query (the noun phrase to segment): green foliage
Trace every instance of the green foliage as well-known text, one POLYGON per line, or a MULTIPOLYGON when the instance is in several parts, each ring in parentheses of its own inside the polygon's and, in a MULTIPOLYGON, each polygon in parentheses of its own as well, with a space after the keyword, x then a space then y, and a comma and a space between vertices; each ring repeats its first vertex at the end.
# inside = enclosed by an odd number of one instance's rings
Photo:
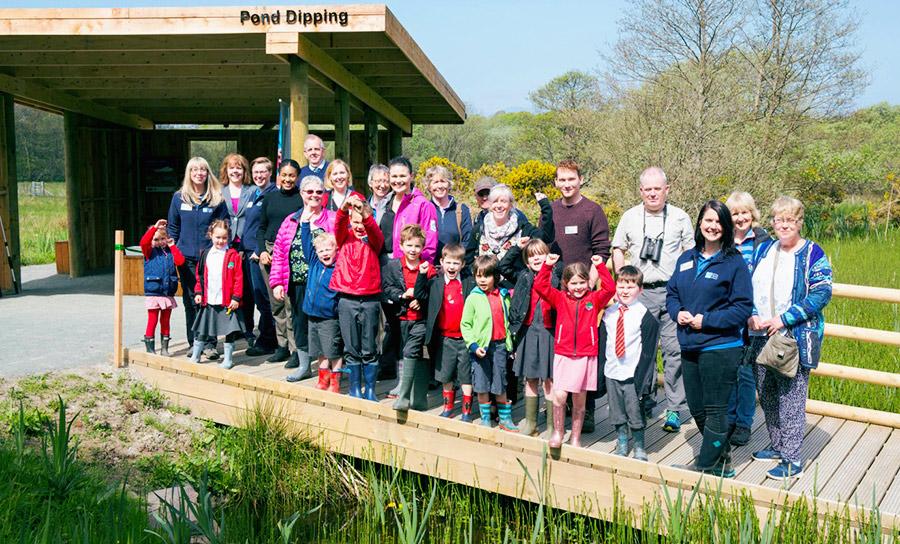
POLYGON ((28 192, 30 183, 18 183, 19 196, 21 260, 22 265, 43 264, 55 262, 55 242, 68 239, 68 225, 65 193, 63 183, 46 183, 48 196, 30 196, 28 192))
POLYGON ((58 409, 58 417, 56 423, 51 423, 47 428, 47 434, 41 436, 43 460, 43 476, 48 494, 54 499, 65 499, 84 484, 85 476, 82 467, 76 463, 78 445, 71 435, 71 427, 78 415, 77 413, 70 421, 66 417, 66 403, 59 396, 58 409))
POLYGON ((165 395, 157 389, 140 381, 136 381, 132 383, 128 396, 130 398, 142 402, 145 407, 152 409, 158 409, 164 407, 167 401, 165 395))
POLYGON ((546 162, 535 160, 531 160, 512 168, 507 174, 501 177, 498 181, 507 185, 511 188, 518 202, 532 201, 534 192, 543 192, 552 200, 559 197, 559 193, 554 185, 556 166, 546 162))
POLYGON ((0 421, 9 434, 21 433, 26 436, 39 436, 46 428, 50 423, 50 417, 48 413, 41 409, 30 405, 26 407, 21 400, 17 406, 7 406, 3 412, 0 412, 0 421))
POLYGON ((65 171, 63 116, 22 105, 16 104, 14 113, 16 129, 16 169, 18 178, 22 180, 50 181, 64 179, 65 171))
POLYGON ((428 168, 435 166, 443 166, 449 170, 452 176, 453 186, 453 193, 457 195, 468 195, 472 190, 472 184, 474 180, 470 171, 466 168, 456 164, 444 157, 433 156, 426 160, 419 163, 415 178, 418 186, 422 192, 427 194, 428 186, 427 180, 425 179, 428 168))

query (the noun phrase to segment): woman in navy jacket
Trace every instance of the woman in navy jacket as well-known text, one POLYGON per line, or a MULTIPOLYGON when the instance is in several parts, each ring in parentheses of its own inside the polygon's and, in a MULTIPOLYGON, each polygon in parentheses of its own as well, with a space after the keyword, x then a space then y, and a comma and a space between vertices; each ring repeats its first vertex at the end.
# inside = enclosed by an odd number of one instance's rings
POLYGON ((733 223, 728 208, 720 201, 710 200, 701 208, 695 228, 695 247, 683 253, 677 261, 675 270, 667 285, 667 311, 678 326, 678 338, 682 352, 682 372, 688 407, 703 437, 699 455, 690 469, 727 477, 735 476, 730 461, 727 415, 728 398, 735 382, 743 347, 742 331, 753 310, 752 284, 748 268, 734 244, 733 223))
MULTIPOLYGON (((202 251, 210 248, 212 244, 207 234, 211 221, 219 219, 229 222, 229 214, 222 195, 222 186, 210 170, 208 162, 200 157, 193 157, 187 163, 181 189, 174 193, 168 212, 167 232, 185 258, 185 263, 178 267, 182 287, 188 342, 192 349, 194 338, 192 326, 197 312, 197 307, 194 302, 195 288, 197 280, 195 275, 196 265, 202 251)), ((207 353, 209 359, 218 359, 218 353, 213 357, 211 353, 207 353)), ((215 349, 213 344, 210 348, 215 349)))

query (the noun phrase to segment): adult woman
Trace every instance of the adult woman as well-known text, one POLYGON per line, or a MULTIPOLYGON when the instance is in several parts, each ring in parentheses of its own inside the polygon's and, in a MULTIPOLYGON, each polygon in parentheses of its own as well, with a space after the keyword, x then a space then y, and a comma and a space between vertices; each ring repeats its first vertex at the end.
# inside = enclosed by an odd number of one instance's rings
MULTIPOLYGON (((748 443, 756 406, 756 382, 753 370, 753 364, 763 343, 751 343, 752 335, 748 335, 745 328, 744 343, 744 353, 738 369, 736 384, 729 398, 728 409, 728 419, 731 445, 742 446, 748 443)), ((730 211, 734 226, 734 237, 735 245, 752 273, 752 256, 759 244, 771 238, 764 228, 759 227, 759 212, 752 196, 748 192, 734 191, 725 202, 730 211)), ((752 334, 766 336, 755 330, 752 334)))
POLYGON ((392 246, 392 233, 394 214, 391 204, 393 197, 389 180, 389 168, 382 164, 373 164, 368 171, 368 184, 372 192, 369 202, 375 219, 379 226, 385 239, 383 253, 390 253, 392 246))
POLYGON ((434 260, 435 264, 440 260, 442 248, 447 244, 458 243, 467 248, 470 244, 472 229, 472 221, 469 207, 462 203, 457 203, 450 193, 453 187, 453 181, 452 174, 448 168, 440 165, 430 167, 426 171, 426 184, 438 216, 438 241, 434 260))
POLYGON ((272 314, 267 282, 264 278, 259 263, 260 248, 258 244, 257 237, 260 226, 260 215, 262 201, 269 192, 277 190, 272 180, 273 164, 267 157, 258 157, 251 162, 250 167, 252 180, 255 187, 248 202, 244 216, 243 235, 241 239, 241 249, 250 262, 249 268, 255 305, 260 314, 259 325, 259 335, 254 345, 245 352, 249 356, 267 355, 273 353, 277 345, 274 320, 272 314))
MULTIPOLYGON (((535 193, 535 197, 541 209, 540 227, 535 227, 520 210, 515 207, 515 199, 510 188, 504 184, 497 184, 490 190, 488 211, 480 222, 476 222, 473 235, 468 248, 479 255, 492 254, 502 260, 508 250, 517 245, 520 238, 539 238, 549 245, 553 242, 555 235, 551 204, 548 198, 543 193, 535 193)), ((516 278, 504 278, 503 282, 504 286, 511 287, 516 278)), ((521 263, 516 264, 520 267, 525 265, 521 263)))
MULTIPOLYGON (((196 279, 196 266, 202 252, 211 247, 211 241, 207 235, 210 223, 217 219, 228 220, 229 214, 222 196, 220 183, 210 171, 209 163, 203 157, 193 157, 187 163, 181 188, 173 194, 168 213, 167 231, 185 258, 185 263, 178 268, 182 289, 189 349, 188 354, 192 350, 194 341, 193 326, 197 311, 194 301, 196 279)), ((205 354, 208 359, 217 359, 218 355, 213 342, 205 354)))
POLYGON ((352 194, 364 200, 364 196, 356 191, 352 187, 352 175, 349 167, 343 160, 336 159, 328 164, 325 173, 325 185, 328 189, 322 200, 326 209, 335 212, 339 209, 348 196, 352 194))
POLYGON ((314 236, 318 231, 333 232, 335 217, 335 213, 323 208, 322 203, 325 190, 322 182, 316 175, 308 175, 301 180, 300 191, 303 202, 303 208, 287 216, 280 226, 273 245, 272 261, 270 275, 270 284, 273 290, 273 296, 276 300, 283 301, 288 298, 290 303, 292 332, 296 347, 295 358, 298 363, 297 370, 286 378, 291 383, 308 377, 309 372, 308 337, 308 319, 302 309, 307 280, 308 267, 301 240, 300 218, 304 211, 309 215, 310 227, 314 236))
POLYGON ((824 250, 818 245, 800 236, 804 214, 804 205, 795 198, 783 196, 776 199, 771 210, 776 239, 763 242, 754 254, 753 267, 754 315, 747 320, 750 331, 763 331, 770 337, 777 334, 791 336, 796 340, 799 356, 799 367, 795 377, 789 379, 770 368, 757 364, 756 371, 759 398, 771 440, 770 446, 753 454, 754 459, 779 462, 777 466, 767 472, 768 477, 782 480, 799 477, 802 473, 802 461, 800 453, 805 431, 805 411, 810 371, 818 366, 824 330, 823 310, 832 296, 832 269, 824 250))
POLYGON ((278 172, 279 186, 278 190, 269 192, 263 199, 259 217, 259 228, 257 232, 257 243, 259 250, 259 265, 268 289, 272 312, 275 323, 278 346, 273 355, 266 360, 270 362, 288 361, 285 367, 294 368, 300 363, 292 355, 296 350, 290 317, 289 299, 279 300, 273 296, 269 274, 272 253, 277 232, 285 218, 302 207, 302 202, 296 185, 300 170, 299 164, 290 158, 281 162, 278 172))
POLYGON ((226 184, 223 189, 223 198, 227 207, 231 223, 231 235, 230 246, 239 251, 242 259, 242 269, 244 290, 240 310, 245 329, 245 337, 248 343, 248 347, 252 348, 255 343, 254 326, 254 298, 252 289, 247 288, 253 283, 250 274, 251 262, 247 253, 241 250, 241 243, 245 230, 245 216, 248 206, 255 191, 250 179, 250 170, 248 160, 238 153, 230 153, 224 157, 220 166, 219 179, 226 184))
POLYGON ((417 224, 425 231, 426 242, 421 254, 421 259, 430 262, 435 258, 437 244, 437 215, 434 207, 413 184, 412 165, 406 157, 396 157, 389 162, 389 172, 390 184, 394 194, 391 204, 391 208, 395 215, 392 228, 392 255, 397 258, 402 254, 400 246, 400 232, 406 224, 417 224))
POLYGON ((734 245, 733 223, 727 207, 719 201, 710 200, 700 209, 695 228, 695 247, 686 251, 678 258, 674 272, 667 285, 666 309, 669 315, 678 325, 677 335, 681 348, 683 382, 689 409, 703 437, 699 454, 690 469, 731 478, 735 474, 730 462, 727 419, 727 402, 736 379, 737 369, 743 350, 742 329, 752 311, 752 290, 749 270, 734 245))

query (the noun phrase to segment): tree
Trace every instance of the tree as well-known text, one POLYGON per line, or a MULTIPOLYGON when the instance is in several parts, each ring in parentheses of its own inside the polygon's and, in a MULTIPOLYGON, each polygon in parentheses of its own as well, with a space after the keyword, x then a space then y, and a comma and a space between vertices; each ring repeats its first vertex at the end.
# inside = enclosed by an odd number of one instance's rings
POLYGON ((529 93, 529 98, 539 111, 550 111, 557 112, 571 110, 581 110, 598 109, 602 103, 602 96, 598 77, 579 71, 570 71, 555 78, 540 88, 529 93))

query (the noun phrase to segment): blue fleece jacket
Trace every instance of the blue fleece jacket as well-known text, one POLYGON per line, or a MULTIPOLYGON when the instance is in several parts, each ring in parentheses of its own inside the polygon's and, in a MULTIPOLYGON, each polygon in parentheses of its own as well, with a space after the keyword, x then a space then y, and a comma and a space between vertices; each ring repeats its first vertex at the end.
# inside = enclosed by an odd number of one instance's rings
POLYGON ((249 253, 260 253, 258 246, 257 233, 260 225, 262 206, 262 201, 266 194, 276 189, 275 183, 269 183, 266 188, 253 196, 244 214, 244 235, 241 240, 241 249, 249 253))
POLYGON ((677 261, 675 270, 667 285, 666 307, 669 315, 676 324, 679 311, 687 311, 694 315, 703 314, 701 330, 696 330, 688 326, 679 325, 677 332, 679 343, 683 351, 700 351, 725 344, 742 345, 742 331, 753 311, 753 299, 751 278, 746 264, 739 252, 732 252, 726 255, 720 252, 713 256, 704 263, 699 251, 691 249, 684 252, 677 261))
POLYGON ((326 267, 319 259, 312 243, 312 233, 308 222, 301 223, 301 239, 304 255, 308 265, 308 273, 303 307, 303 311, 309 316, 325 319, 334 319, 338 318, 337 309, 338 296, 336 292, 329 287, 335 264, 326 267))
POLYGON ((431 201, 436 209, 438 218, 438 244, 434 258, 435 265, 439 262, 443 246, 453 243, 461 244, 465 248, 470 245, 473 227, 469 208, 464 204, 458 202, 450 195, 450 203, 446 209, 442 209, 434 200, 431 201), (460 211, 460 222, 457 224, 457 210, 458 206, 460 211))
POLYGON ((182 201, 181 192, 177 190, 174 194, 170 204, 167 221, 167 232, 186 259, 196 261, 204 250, 212 246, 208 233, 209 224, 214 220, 221 219, 229 223, 229 215, 227 207, 223 200, 218 206, 212 207, 205 200, 198 205, 182 201))

